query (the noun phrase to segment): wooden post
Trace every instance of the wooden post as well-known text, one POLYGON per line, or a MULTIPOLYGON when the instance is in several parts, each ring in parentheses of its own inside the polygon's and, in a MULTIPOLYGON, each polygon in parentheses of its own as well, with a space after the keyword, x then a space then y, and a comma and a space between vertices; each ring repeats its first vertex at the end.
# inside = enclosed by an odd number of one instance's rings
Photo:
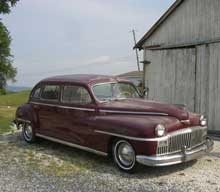
MULTIPOLYGON (((135 49, 137 62, 138 71, 140 72, 140 66, 139 63, 140 65, 139 60, 138 51, 136 47, 135 49)), ((135 30, 134 29, 132 30, 134 41, 134 45, 136 45, 136 39, 135 30)))

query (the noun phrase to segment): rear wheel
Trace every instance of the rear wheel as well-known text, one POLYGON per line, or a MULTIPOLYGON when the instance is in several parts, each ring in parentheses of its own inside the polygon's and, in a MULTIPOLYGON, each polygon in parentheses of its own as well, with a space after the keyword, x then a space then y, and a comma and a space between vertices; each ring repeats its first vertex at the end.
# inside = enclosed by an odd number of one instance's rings
POLYGON ((29 143, 34 143, 36 139, 35 133, 33 128, 31 124, 27 123, 23 123, 18 126, 21 128, 22 128, 22 134, 25 141, 29 143))
POLYGON ((131 173, 134 172, 137 163, 136 162, 136 156, 135 151, 131 144, 128 141, 124 140, 117 140, 113 145, 113 157, 114 161, 119 168, 124 171, 127 172, 131 173))

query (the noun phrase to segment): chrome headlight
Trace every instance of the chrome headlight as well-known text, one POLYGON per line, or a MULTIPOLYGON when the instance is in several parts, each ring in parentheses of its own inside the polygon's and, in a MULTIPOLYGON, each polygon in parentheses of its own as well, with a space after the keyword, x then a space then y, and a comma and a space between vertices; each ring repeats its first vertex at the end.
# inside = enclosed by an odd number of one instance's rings
POLYGON ((207 120, 204 115, 201 115, 200 120, 200 125, 205 126, 207 125, 207 120))
POLYGON ((158 124, 155 129, 155 134, 160 137, 164 136, 165 132, 165 128, 164 125, 160 124, 158 124))

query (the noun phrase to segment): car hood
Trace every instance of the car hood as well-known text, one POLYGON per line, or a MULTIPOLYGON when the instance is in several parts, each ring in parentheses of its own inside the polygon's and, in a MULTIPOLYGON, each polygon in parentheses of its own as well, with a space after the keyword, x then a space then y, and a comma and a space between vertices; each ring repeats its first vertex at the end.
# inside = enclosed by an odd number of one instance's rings
POLYGON ((141 99, 121 99, 119 100, 115 100, 107 102, 101 103, 99 106, 99 110, 102 112, 117 113, 124 114, 145 115, 153 115, 166 116, 170 116, 175 117, 180 120, 188 120, 189 118, 189 114, 187 110, 183 107, 178 106, 160 102, 152 101, 141 99))

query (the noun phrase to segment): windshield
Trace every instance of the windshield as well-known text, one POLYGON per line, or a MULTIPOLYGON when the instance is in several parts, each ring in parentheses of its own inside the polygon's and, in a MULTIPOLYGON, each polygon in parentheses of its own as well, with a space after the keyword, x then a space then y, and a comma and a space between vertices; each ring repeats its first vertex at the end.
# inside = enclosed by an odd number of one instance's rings
POLYGON ((101 101, 105 101, 117 99, 130 98, 140 98, 140 96, 135 87, 130 83, 119 82, 117 83, 107 83, 95 85, 93 87, 93 91, 96 97, 97 98, 101 101))

